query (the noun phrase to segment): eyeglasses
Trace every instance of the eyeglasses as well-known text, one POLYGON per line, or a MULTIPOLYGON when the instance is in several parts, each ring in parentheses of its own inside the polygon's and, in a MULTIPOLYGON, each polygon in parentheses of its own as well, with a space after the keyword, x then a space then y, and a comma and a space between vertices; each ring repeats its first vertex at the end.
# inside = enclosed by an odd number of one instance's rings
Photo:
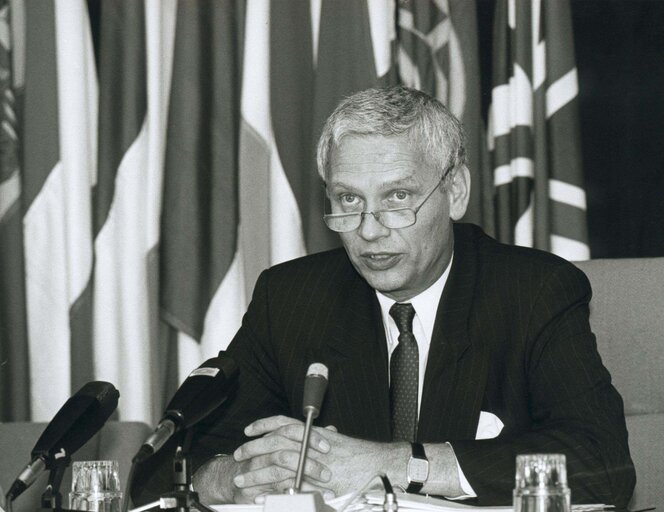
POLYGON ((389 229, 398 229, 408 227, 416 223, 418 212, 435 191, 445 179, 454 167, 449 167, 435 186, 415 208, 405 207, 381 210, 370 212, 365 211, 361 212, 330 214, 324 214, 323 217, 325 223, 330 230, 341 233, 350 232, 356 230, 361 224, 365 215, 372 215, 380 224, 389 229))

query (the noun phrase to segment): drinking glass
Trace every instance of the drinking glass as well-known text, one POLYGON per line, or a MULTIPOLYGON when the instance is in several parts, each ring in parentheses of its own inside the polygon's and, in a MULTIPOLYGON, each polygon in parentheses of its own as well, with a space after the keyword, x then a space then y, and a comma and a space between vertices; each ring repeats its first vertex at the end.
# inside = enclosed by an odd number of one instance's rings
POLYGON ((121 512, 122 495, 121 491, 118 466, 118 461, 104 460, 102 461, 77 461, 73 463, 72 489, 69 495, 70 509, 75 510, 94 512, 121 512))
POLYGON ((518 455, 516 459, 516 485, 513 493, 514 503, 514 512, 570 512, 570 490, 567 485, 566 460, 564 454, 529 454, 525 455, 518 455))

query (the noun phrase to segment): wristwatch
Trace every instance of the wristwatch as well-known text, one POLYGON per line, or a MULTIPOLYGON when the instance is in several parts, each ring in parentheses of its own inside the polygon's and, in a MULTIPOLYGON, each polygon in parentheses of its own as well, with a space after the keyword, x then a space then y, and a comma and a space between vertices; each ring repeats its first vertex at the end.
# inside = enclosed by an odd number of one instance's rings
POLYGON ((408 463, 407 472, 407 477, 409 485, 406 489, 406 493, 416 493, 420 492, 429 475, 429 462, 426 456, 424 448, 421 443, 413 442, 411 443, 412 453, 408 463))

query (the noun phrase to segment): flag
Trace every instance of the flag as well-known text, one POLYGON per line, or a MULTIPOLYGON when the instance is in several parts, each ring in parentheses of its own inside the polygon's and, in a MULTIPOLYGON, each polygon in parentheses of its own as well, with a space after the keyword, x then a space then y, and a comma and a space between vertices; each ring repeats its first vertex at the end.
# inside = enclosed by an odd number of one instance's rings
POLYGON ((393 83, 394 2, 325 1, 321 2, 264 2, 256 0, 247 3, 243 67, 240 145, 240 237, 245 247, 245 274, 246 290, 251 290, 260 270, 286 260, 340 245, 338 237, 327 230, 323 222, 324 188, 316 170, 315 149, 325 119, 345 96, 372 86, 393 83))
MULTIPOLYGON (((324 121, 340 100, 356 91, 377 85, 383 81, 391 68, 391 41, 393 37, 393 2, 311 2, 301 1, 285 3, 274 2, 263 16, 270 24, 262 27, 249 21, 263 42, 257 53, 247 51, 244 74, 269 80, 269 88, 257 91, 245 77, 243 119, 249 120, 249 126, 261 127, 257 131, 263 141, 268 141, 269 151, 273 156, 270 170, 271 194, 276 198, 283 189, 289 200, 281 205, 273 199, 269 219, 271 247, 270 262, 274 263, 309 252, 315 252, 339 245, 338 237, 327 230, 322 220, 324 193, 323 185, 316 171, 315 148, 324 121), (258 94, 265 100, 262 105, 253 104, 249 99, 258 94), (262 108, 270 109, 264 116, 262 108)), ((252 40, 247 33, 247 42, 252 40)))
POLYGON ((501 241, 547 250, 571 260, 588 259, 590 255, 587 242, 586 201, 582 175, 577 97, 578 93, 577 74, 574 60, 571 17, 568 1, 544 2, 540 0, 499 0, 496 7, 494 30, 493 85, 489 124, 489 146, 494 174, 497 236, 501 241))
MULTIPOLYGON (((402 80, 409 69, 423 74, 434 59, 442 73, 435 73, 433 86, 472 129, 479 102, 472 99, 476 85, 474 28, 463 23, 466 16, 474 17, 474 2, 436 1, 429 19, 414 12, 427 4, 401 2, 398 28, 396 1, 346 0, 311 2, 134 0, 98 3, 79 0, 48 0, 27 3, 27 58, 23 131, 19 137, 2 139, 8 148, 21 141, 24 151, 15 166, 10 148, 0 170, 1 283, 13 294, 10 302, 3 297, 0 313, 3 358, 11 363, 11 373, 0 366, 2 389, 2 414, 26 414, 32 420, 47 420, 85 380, 109 380, 121 391, 119 419, 155 422, 176 387, 194 366, 227 346, 239 326, 258 274, 270 265, 338 245, 340 239, 322 223, 324 187, 316 171, 315 148, 324 121, 343 97, 369 87, 399 83, 396 61, 399 33, 403 39, 401 54, 409 50, 410 68, 400 59, 402 80), (26 316, 21 313, 21 283, 25 282, 26 316), (423 41, 443 45, 412 53, 423 41), (21 343, 21 318, 26 318, 27 343, 21 343), (404 41, 413 30, 419 42, 404 41), (6 349, 6 335, 18 341, 6 349)), ((11 102, 5 99, 3 116, 12 112, 11 102)), ((477 145, 475 131, 468 145, 477 145)))
MULTIPOLYGON (((111 381, 121 390, 132 390, 124 394, 118 409, 122 420, 153 422, 153 414, 160 412, 150 409, 155 400, 151 368, 158 372, 163 367, 157 343, 157 332, 150 317, 156 310, 157 292, 155 261, 149 259, 150 250, 157 243, 153 231, 159 215, 161 174, 151 172, 149 157, 149 140, 161 131, 148 117, 148 64, 147 21, 158 22, 160 11, 157 5, 139 0, 128 0, 121 2, 100 2, 99 7, 99 35, 97 47, 99 85, 98 158, 98 178, 92 193, 94 201, 94 270, 87 287, 77 302, 79 316, 74 319, 85 326, 78 331, 89 335, 72 338, 72 349, 86 359, 78 364, 91 364, 91 374, 87 377, 111 381)), ((159 55, 152 54, 151 58, 158 61, 159 55)))
MULTIPOLYGON (((323 2, 319 17, 314 22, 315 49, 316 47, 313 117, 311 151, 315 149, 325 121, 340 101, 351 94, 372 87, 395 85, 397 81, 393 61, 396 41, 395 18, 395 3, 391 1, 379 2, 375 1, 360 2, 347 0, 323 2)), ((327 230, 322 220, 324 195, 322 184, 315 172, 315 160, 312 159, 309 168, 300 173, 302 179, 305 172, 309 177, 308 204, 301 199, 298 203, 306 223, 307 247, 311 253, 340 245, 338 236, 327 230)))
POLYGON ((238 171, 240 104, 240 63, 242 47, 243 10, 240 3, 227 0, 218 2, 182 2, 178 4, 164 171, 164 206, 161 223, 160 256, 160 316, 178 340, 177 347, 180 380, 203 359, 211 356, 228 344, 229 338, 237 329, 246 304, 242 274, 242 255, 238 241, 239 207, 238 171))
POLYGON ((14 42, 9 1, 1 0, 0 5, 0 289, 3 296, 0 300, 0 418, 9 421, 29 420, 29 361, 26 319, 21 196, 21 171, 19 158, 20 148, 16 87, 22 84, 22 78, 18 80, 14 72, 13 60, 14 42))
POLYGON ((315 168, 315 145, 324 120, 345 95, 381 83, 391 68, 391 42, 393 38, 393 12, 376 2, 329 3, 248 1, 245 14, 233 2, 180 3, 170 109, 165 181, 165 210, 162 218, 161 249, 162 316, 178 333, 181 374, 228 344, 238 327, 259 271, 277 263, 339 244, 338 238, 328 232, 322 221, 323 187, 315 168))
POLYGON ((27 50, 24 120, 24 172, 22 193, 28 319, 31 420, 48 420, 72 393, 89 380, 109 380, 122 392, 119 419, 152 422, 161 414, 167 395, 163 360, 167 354, 158 346, 158 258, 154 257, 158 246, 166 98, 170 72, 169 56, 175 3, 136 0, 101 4, 95 18, 98 29, 97 48, 93 48, 90 19, 85 1, 29 2, 26 7, 27 50))
POLYGON ((73 330, 70 320, 75 311, 74 306, 84 289, 92 271, 91 208, 90 190, 96 180, 96 166, 93 140, 96 136, 96 85, 93 54, 86 6, 83 1, 45 1, 26 3, 26 55, 23 180, 22 198, 25 210, 23 220, 30 366, 31 420, 47 421, 70 396, 76 383, 89 376, 89 368, 79 365, 71 346, 73 330))
POLYGON ((475 0, 407 0, 399 2, 398 17, 399 44, 398 55, 399 78, 407 86, 419 89, 441 101, 464 125, 468 166, 471 176, 471 191, 468 208, 463 220, 483 226, 487 232, 492 233, 493 221, 493 188, 487 151, 485 130, 481 112, 478 34, 475 0))

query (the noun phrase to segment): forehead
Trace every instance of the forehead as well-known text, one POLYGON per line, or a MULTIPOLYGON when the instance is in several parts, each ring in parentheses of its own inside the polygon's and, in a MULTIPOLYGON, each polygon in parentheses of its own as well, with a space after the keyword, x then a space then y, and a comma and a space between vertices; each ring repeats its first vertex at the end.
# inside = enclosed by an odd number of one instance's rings
POLYGON ((405 137, 389 137, 374 135, 361 135, 356 136, 347 136, 331 151, 328 180, 329 185, 339 181, 355 180, 359 179, 375 181, 394 180, 413 178, 424 180, 432 173, 419 151, 413 149, 405 137))

